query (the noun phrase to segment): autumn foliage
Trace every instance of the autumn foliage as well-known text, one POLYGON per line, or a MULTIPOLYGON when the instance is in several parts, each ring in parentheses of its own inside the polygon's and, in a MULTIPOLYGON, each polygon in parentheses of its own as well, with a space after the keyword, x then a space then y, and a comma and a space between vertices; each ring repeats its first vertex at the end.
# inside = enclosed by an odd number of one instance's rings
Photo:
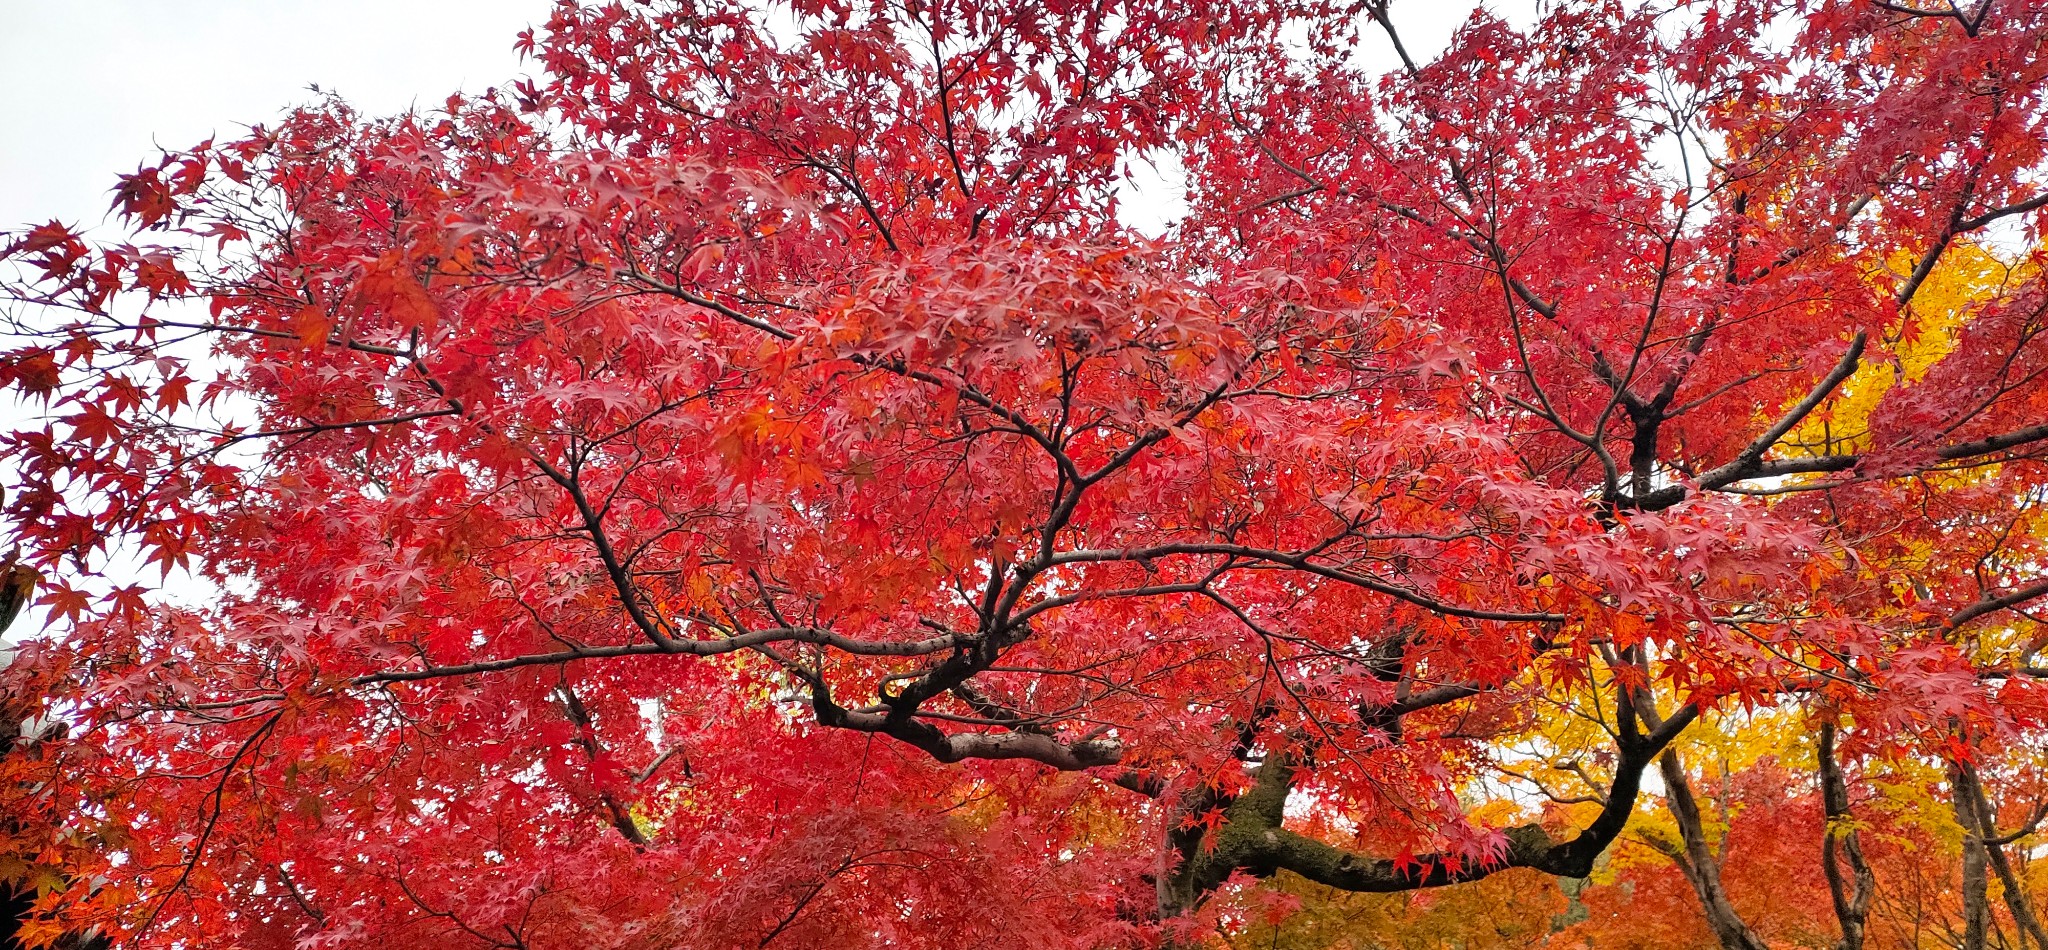
POLYGON ((4 440, 7 527, 51 620, 0 679, 15 715, 57 724, 0 765, 0 875, 37 890, 33 940, 97 933, 159 947, 1497 947, 2042 946, 2025 837, 2039 821, 2048 532, 2047 5, 2027 0, 1552 1, 1522 26, 1476 12, 1438 58, 1414 60, 1385 1, 1045 2, 568 2, 519 42, 537 77, 410 115, 368 118, 333 100, 141 167, 114 194, 130 236, 110 243, 57 223, 5 234, 11 332, 0 377, 28 410, 4 440), (1120 223, 1120 185, 1145 161, 1184 169, 1188 215, 1156 238, 1120 223))

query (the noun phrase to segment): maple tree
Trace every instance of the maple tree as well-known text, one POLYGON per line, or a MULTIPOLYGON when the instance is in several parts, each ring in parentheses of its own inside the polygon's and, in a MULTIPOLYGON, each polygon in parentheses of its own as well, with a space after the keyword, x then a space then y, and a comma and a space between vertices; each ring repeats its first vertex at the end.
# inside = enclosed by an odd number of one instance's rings
MULTIPOLYGON (((1873 762, 1944 763, 1954 790, 2041 734, 2042 493, 2048 486, 2048 287, 2036 228, 2048 198, 2048 6, 2024 2, 1926 7, 1870 0, 1550 3, 1525 29, 1477 12, 1436 59, 1413 61, 1385 1, 1206 3, 566 3, 521 42, 540 78, 389 119, 325 100, 239 139, 172 153, 122 179, 115 201, 136 236, 98 244, 57 223, 10 235, 17 333, 0 378, 44 414, 0 443, 14 473, 5 515, 59 629, 26 645, 6 687, 71 727, 0 773, 14 865, 40 869, 35 939, 90 928, 161 946, 1183 946, 1315 922, 1299 891, 1399 893, 1468 882, 1533 916, 1560 912, 1497 875, 1585 877, 1646 808, 1645 773, 1661 767, 1692 892, 1712 909, 1720 870, 1672 744, 1699 719, 1797 709, 1873 762), (1118 189, 1129 164, 1170 155, 1185 168, 1189 216, 1155 239, 1119 222, 1118 189), (1390 40, 1401 66, 1381 76, 1357 52, 1390 40), (209 585, 204 599, 155 594, 175 574, 209 585)), ((1843 769, 1817 760, 1810 850, 1846 906, 1895 849, 1853 837, 1843 769)), ((1993 857, 1980 832, 1956 884, 1982 946, 1993 857)))

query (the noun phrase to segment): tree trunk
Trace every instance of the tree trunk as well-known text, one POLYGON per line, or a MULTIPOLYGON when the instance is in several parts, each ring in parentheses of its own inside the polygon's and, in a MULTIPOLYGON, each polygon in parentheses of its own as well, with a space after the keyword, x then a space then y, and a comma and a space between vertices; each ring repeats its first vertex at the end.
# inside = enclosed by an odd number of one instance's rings
POLYGON ((1956 790, 1975 816, 1974 825, 1966 825, 1965 830, 1974 834, 1981 843, 1986 862, 2001 882, 2004 900, 2024 938, 2032 939, 2037 950, 2048 950, 2048 938, 2003 848, 2006 841, 1997 830, 1995 814, 1974 767, 1960 762, 1954 770, 1963 783, 1956 790))
POLYGON ((1960 950, 1985 950, 1989 916, 1986 848, 1978 824, 1974 807, 1965 790, 1965 779, 1960 764, 1951 763, 1949 776, 1956 819, 1963 831, 1962 876, 1962 895, 1964 903, 1964 929, 1960 950))
MULTIPOLYGON (((0 758, 12 754, 19 748, 62 737, 64 728, 42 719, 42 704, 23 697, 0 696, 0 758)), ((38 579, 36 572, 15 562, 12 553, 0 562, 0 632, 4 632, 29 604, 38 579)), ((31 909, 35 892, 25 881, 0 879, 0 950, 21 950, 20 928, 31 909)), ((71 933, 60 936, 54 950, 108 950, 109 941, 95 933, 71 933)), ((0 816, 0 834, 18 832, 20 827, 11 816, 0 816)), ((4 668, 14 659, 11 651, 0 651, 0 668, 4 668)))
POLYGON ((1822 725, 1819 738, 1818 761, 1823 790, 1824 817, 1823 868, 1842 935, 1838 950, 1863 950, 1870 906, 1875 890, 1874 874, 1861 848, 1860 835, 1854 826, 1845 778, 1836 756, 1835 743, 1837 732, 1835 723, 1829 722, 1822 725), (1845 877, 1841 865, 1845 858, 1851 874, 1845 877))
POLYGON ((1768 950, 1768 946, 1741 918, 1729 900, 1721 881, 1719 861, 1706 837, 1696 798, 1675 750, 1667 749, 1657 760, 1665 782, 1667 803, 1683 838, 1683 853, 1672 855, 1697 895, 1707 920, 1724 950, 1768 950))

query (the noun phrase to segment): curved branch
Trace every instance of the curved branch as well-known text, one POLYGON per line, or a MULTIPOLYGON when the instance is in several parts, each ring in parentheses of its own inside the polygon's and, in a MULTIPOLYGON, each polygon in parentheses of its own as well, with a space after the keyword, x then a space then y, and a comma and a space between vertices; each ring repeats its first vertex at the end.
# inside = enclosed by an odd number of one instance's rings
POLYGON ((447 665, 430 665, 421 669, 389 670, 357 676, 347 682, 355 686, 431 679, 496 672, 528 666, 557 665, 573 661, 647 655, 715 656, 785 642, 806 643, 828 647, 855 655, 905 657, 929 655, 953 649, 965 642, 960 636, 950 635, 911 641, 873 641, 856 639, 814 627, 757 629, 725 638, 704 640, 670 639, 667 644, 643 643, 589 647, 447 665))
POLYGON ((1273 825, 1245 835, 1246 861, 1240 866, 1256 876, 1267 876, 1285 869, 1315 882, 1349 891, 1386 893, 1436 887, 1477 880, 1509 868, 1530 868, 1562 877, 1581 878, 1591 873, 1595 859, 1619 836, 1634 808, 1644 770, 1699 713, 1697 705, 1686 705, 1639 741, 1623 743, 1612 788, 1598 816, 1576 835, 1560 841, 1537 823, 1502 828, 1503 849, 1490 859, 1477 861, 1455 855, 1430 854, 1403 861, 1367 857, 1273 825))
POLYGON ((1466 619, 1528 623, 1559 623, 1567 619, 1563 614, 1488 610, 1451 604, 1376 578, 1314 563, 1310 554, 1278 551, 1235 544, 1190 542, 1167 544, 1141 548, 1077 550, 1054 556, 1052 565, 1132 561, 1142 562, 1175 556, 1228 556, 1280 565, 1375 592, 1442 614, 1466 619))

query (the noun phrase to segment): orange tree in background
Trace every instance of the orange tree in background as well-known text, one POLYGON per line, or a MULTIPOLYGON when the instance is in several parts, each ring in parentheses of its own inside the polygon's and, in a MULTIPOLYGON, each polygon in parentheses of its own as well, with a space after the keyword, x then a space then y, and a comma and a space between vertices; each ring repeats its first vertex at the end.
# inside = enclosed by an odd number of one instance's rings
POLYGON ((812 947, 1204 946, 1285 922, 1304 888, 1391 893, 1524 874, 1584 877, 1637 811, 1646 772, 1696 718, 1795 704, 1851 724, 1860 753, 1971 764, 2041 735, 2033 601, 2048 591, 2037 516, 2048 481, 2048 289, 2032 239, 2048 195, 2048 6, 2014 0, 1952 6, 1846 0, 1549 3, 1527 30, 1478 13, 1434 61, 1413 61, 1385 2, 646 2, 565 4, 521 42, 539 77, 421 114, 372 120, 334 101, 140 169, 116 191, 133 243, 93 243, 55 223, 10 235, 16 330, 0 376, 44 416, 7 436, 9 525, 57 623, 7 673, 71 733, 8 765, 0 794, 34 805, 10 848, 46 871, 31 936, 99 929, 159 946, 812 947), (1185 168, 1189 215, 1158 240, 1118 224, 1117 190, 1130 163, 1172 160, 1185 168), (1583 781, 1568 808, 1526 809, 1539 764, 1583 781), (1361 69, 1357 50, 1391 40, 1402 66, 1386 76, 1361 69), (1959 304, 1939 277, 1955 266, 1994 267, 1959 304), (208 593, 164 600, 151 589, 176 574, 208 593))

